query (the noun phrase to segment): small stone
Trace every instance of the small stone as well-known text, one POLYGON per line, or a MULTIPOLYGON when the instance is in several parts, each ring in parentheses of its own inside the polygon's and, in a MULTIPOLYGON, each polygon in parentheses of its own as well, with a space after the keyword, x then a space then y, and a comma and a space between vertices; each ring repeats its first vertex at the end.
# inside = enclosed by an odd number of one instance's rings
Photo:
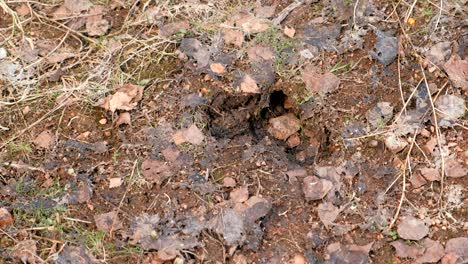
POLYGON ((289 38, 293 38, 296 32, 296 30, 295 29, 291 27, 285 26, 284 31, 283 31, 285 35, 289 37, 289 38))
POLYGON ((228 187, 231 188, 236 186, 236 181, 231 177, 227 177, 223 179, 223 185, 224 187, 228 187))
POLYGON ((7 209, 3 208, 0 208, 0 228, 3 228, 13 223, 14 221, 12 216, 7 209))
POLYGON ((370 146, 373 147, 377 147, 378 145, 378 141, 376 140, 371 140, 369 143, 370 146))
POLYGON ((99 122, 102 126, 103 125, 107 124, 107 119, 103 118, 104 119, 100 119, 99 122))
POLYGON ((300 130, 301 125, 299 120, 294 114, 290 113, 274 118, 270 119, 269 122, 268 132, 271 134, 276 138, 280 140, 285 140, 289 137, 295 133, 300 130))
POLYGON ((295 134, 291 136, 290 136, 287 141, 289 147, 293 148, 299 145, 300 145, 301 141, 300 137, 298 136, 300 135, 295 134))
POLYGON ((385 140, 385 144, 388 149, 394 153, 397 153, 403 150, 408 144, 408 142, 395 135, 394 133, 390 133, 386 136, 385 140))
POLYGON ((306 264, 308 263, 306 259, 303 255, 298 253, 299 254, 295 254, 293 258, 290 260, 290 264, 306 264))

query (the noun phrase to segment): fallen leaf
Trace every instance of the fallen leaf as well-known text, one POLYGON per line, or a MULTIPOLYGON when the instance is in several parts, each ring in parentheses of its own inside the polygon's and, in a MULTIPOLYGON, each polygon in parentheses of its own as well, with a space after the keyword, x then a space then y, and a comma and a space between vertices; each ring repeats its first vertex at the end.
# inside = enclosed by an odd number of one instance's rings
POLYGON ((452 83, 455 87, 464 89, 466 92, 468 85, 468 62, 465 58, 465 60, 461 60, 453 56, 444 64, 444 68, 448 75, 452 83))
POLYGON ((13 217, 12 216, 6 208, 0 208, 0 228, 2 228, 2 229, 7 226, 13 223, 14 221, 13 217))
POLYGON ((30 10, 27 4, 25 3, 23 3, 19 5, 15 10, 15 11, 18 15, 23 17, 29 14, 30 12, 30 10))
POLYGON ((185 21, 181 21, 179 22, 175 22, 164 25, 159 29, 159 35, 163 37, 169 37, 174 35, 180 32, 189 30, 190 26, 189 22, 185 21))
POLYGON ((194 124, 191 125, 191 126, 185 129, 182 129, 176 132, 173 136, 173 140, 176 145, 179 145, 187 142, 192 144, 195 145, 199 145, 203 143, 205 138, 205 137, 202 131, 194 124))
POLYGON ((135 218, 135 219, 132 224, 131 231, 132 229, 131 242, 134 243, 140 243, 149 238, 151 239, 151 235, 157 227, 159 223, 160 219, 160 217, 156 214, 150 214, 144 213, 140 216, 135 218))
POLYGON ((376 104, 376 106, 372 108, 366 113, 366 117, 367 121, 371 124, 373 128, 381 128, 387 124, 391 119, 393 116, 393 108, 389 102, 380 102, 376 104))
POLYGON ((248 188, 245 186, 241 187, 239 187, 231 191, 229 196, 230 200, 234 202, 235 203, 240 203, 244 202, 248 200, 249 196, 248 188))
POLYGON ((465 99, 452 95, 441 95, 437 100, 435 104, 437 109, 441 112, 440 114, 439 125, 443 127, 451 127, 457 120, 465 115, 465 99))
POLYGON ((33 143, 38 147, 44 149, 52 149, 55 145, 56 138, 54 134, 49 130, 44 130, 34 139, 33 143))
POLYGON ((303 31, 304 38, 304 42, 309 45, 316 47, 317 49, 321 49, 329 51, 336 51, 336 47, 337 45, 336 40, 340 35, 341 29, 340 25, 334 24, 327 26, 323 26, 315 25, 311 24, 306 26, 303 31))
POLYGON ((393 62, 397 56, 398 48, 398 39, 389 32, 384 32, 377 29, 376 34, 377 40, 374 46, 374 50, 368 52, 371 56, 382 64, 382 65, 387 66, 393 62))
POLYGON ((210 66, 211 71, 217 74, 222 74, 226 72, 226 70, 224 66, 220 63, 212 63, 210 66))
POLYGON ((179 254, 179 251, 175 250, 167 249, 162 249, 164 250, 159 250, 157 254, 159 259, 163 261, 167 261, 175 259, 179 254))
POLYGON ((100 19, 96 20, 88 20, 86 23, 86 32, 87 32, 89 36, 101 36, 107 33, 108 29, 109 31, 110 23, 105 19, 100 19))
POLYGON ((445 161, 445 172, 448 177, 452 177, 457 178, 466 176, 468 174, 468 170, 465 165, 461 162, 454 158, 451 158, 445 161))
POLYGON ((468 259, 468 237, 456 237, 458 238, 453 238, 447 241, 445 249, 445 253, 448 255, 452 255, 452 258, 461 259, 468 259))
POLYGON ((444 248, 438 241, 434 241, 428 238, 425 238, 422 242, 422 244, 425 249, 425 251, 423 255, 416 260, 417 263, 437 263, 444 255, 444 248))
POLYGON ((263 32, 267 30, 270 26, 270 21, 266 19, 257 18, 255 17, 251 17, 250 19, 240 25, 242 30, 247 34, 255 34, 263 32))
POLYGON ((420 172, 425 179, 431 182, 434 181, 440 181, 441 179, 440 174, 438 169, 434 168, 426 168, 428 167, 420 169, 420 172))
POLYGON ((53 64, 60 63, 67 59, 72 58, 76 56, 73 52, 69 52, 65 50, 58 51, 46 57, 46 61, 50 64, 53 64))
POLYGON ((419 240, 423 238, 429 233, 429 229, 422 220, 420 220, 410 216, 408 216, 403 218, 400 224, 398 225, 397 230, 399 237, 410 240, 419 240))
POLYGON ((15 259, 21 260, 21 263, 29 263, 33 264, 38 263, 42 263, 38 257, 37 252, 37 250, 36 241, 32 240, 25 240, 19 242, 13 247, 12 252, 12 257, 17 258, 15 259))
POLYGON ((65 0, 63 6, 67 9, 73 13, 80 13, 80 12, 88 10, 91 6, 92 8, 92 3, 88 0, 65 0))
POLYGON ((153 182, 159 185, 160 184, 165 180, 170 177, 173 176, 175 172, 173 170, 169 165, 162 161, 149 159, 145 159, 147 160, 144 160, 141 166, 142 172, 143 177, 147 180, 151 182, 153 182))
POLYGON ((168 161, 172 162, 176 161, 180 154, 180 152, 176 147, 170 146, 161 151, 166 161, 168 161))
POLYGON ((313 176, 309 176, 303 179, 303 190, 306 200, 311 201, 315 200, 319 200, 326 196, 333 186, 333 184, 331 181, 323 179, 313 176))
POLYGON ((340 212, 340 209, 329 202, 324 202, 320 204, 319 205, 317 209, 318 211, 318 215, 323 224, 327 227, 333 224, 337 217, 340 212))
POLYGON ((390 244, 395 248, 396 252, 396 255, 401 258, 409 258, 416 259, 421 257, 424 255, 425 249, 416 245, 410 245, 406 244, 403 240, 398 240, 391 243, 390 244))
POLYGON ((242 47, 242 45, 244 41, 244 33, 238 30, 230 29, 224 29, 223 32, 223 37, 225 44, 229 45, 231 44, 238 47, 242 47))
POLYGON ((231 188, 236 186, 236 182, 233 178, 229 177, 227 177, 223 179, 223 186, 225 187, 229 187, 231 188))
POLYGON ((183 38, 179 47, 179 48, 183 53, 189 57, 193 58, 197 63, 197 68, 202 69, 200 68, 205 68, 209 63, 211 54, 208 48, 205 46, 198 40, 194 38, 183 38))
POLYGON ((121 112, 118 117, 116 121, 115 120, 116 126, 120 126, 121 125, 126 124, 130 126, 131 126, 132 122, 131 121, 131 116, 129 112, 121 112))
POLYGON ((100 214, 94 216, 95 223, 98 230, 109 232, 115 231, 121 229, 123 226, 118 216, 118 213, 114 211, 106 213, 100 214))
POLYGON ((414 173, 411 178, 410 181, 414 189, 415 188, 419 188, 427 183, 426 179, 419 173, 414 173))
POLYGON ((251 61, 255 62, 270 61, 274 59, 274 55, 272 49, 268 47, 260 45, 257 45, 250 47, 247 51, 248 56, 251 61))
POLYGON ((119 177, 115 177, 113 178, 109 178, 109 188, 116 188, 121 186, 122 184, 122 179, 119 177))
POLYGON ((269 18, 273 17, 276 7, 275 5, 268 6, 264 6, 258 5, 257 6, 255 9, 255 13, 256 17, 261 18, 269 18))
POLYGON ((373 242, 366 245, 361 246, 357 245, 343 245, 338 242, 328 245, 326 250, 330 260, 326 263, 333 264, 342 264, 347 263, 358 264, 370 263, 369 252, 371 249, 373 242))
POLYGON ((307 66, 302 74, 302 78, 305 84, 307 89, 311 92, 321 94, 326 94, 330 93, 334 91, 339 87, 340 83, 340 79, 333 74, 329 72, 322 74, 320 72, 316 67, 311 66, 307 66))
POLYGON ((283 31, 285 35, 289 37, 289 38, 293 38, 296 32, 294 28, 286 26, 285 25, 284 31, 283 31))
POLYGON ((87 252, 84 246, 82 247, 72 246, 68 245, 63 248, 63 249, 58 255, 55 263, 60 264, 72 264, 70 263, 79 264, 87 264, 98 263, 94 256, 87 252))
POLYGON ((109 39, 106 45, 107 48, 109 49, 110 53, 114 53, 120 50, 123 46, 121 41, 117 39, 111 38, 113 39, 109 39))
POLYGON ((105 99, 104 103, 100 105, 102 107, 107 110, 114 112, 117 110, 124 110, 129 111, 135 108, 140 100, 142 99, 144 87, 136 85, 130 84, 125 84, 116 90, 114 94, 109 96, 105 99))
POLYGON ((440 67, 444 67, 443 66, 446 60, 451 54, 451 42, 449 41, 444 41, 446 42, 441 42, 436 44, 431 47, 427 53, 427 57, 431 62, 440 67))
POLYGON ((269 121, 268 131, 271 135, 277 139, 281 140, 285 140, 300 130, 301 124, 299 120, 294 114, 290 113, 275 118, 271 118, 269 121))
POLYGON ((247 75, 244 75, 239 86, 240 90, 245 93, 260 93, 261 91, 256 82, 251 76, 246 74, 247 75))
POLYGON ((442 264, 457 264, 457 260, 459 259, 459 256, 454 253, 448 253, 442 258, 441 263, 442 264))

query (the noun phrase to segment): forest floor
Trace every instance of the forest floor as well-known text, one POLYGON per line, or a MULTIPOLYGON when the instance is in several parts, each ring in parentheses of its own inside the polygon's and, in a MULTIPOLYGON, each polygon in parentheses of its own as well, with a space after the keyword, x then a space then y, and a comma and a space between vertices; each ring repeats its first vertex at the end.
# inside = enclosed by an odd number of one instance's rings
POLYGON ((468 263, 468 227, 467 218, 468 124, 465 101, 468 87, 466 0, 431 1, 327 0, 263 0, 259 1, 211 0, 38 0, 0 0, 2 15, 0 19, 0 263, 266 263, 468 263))

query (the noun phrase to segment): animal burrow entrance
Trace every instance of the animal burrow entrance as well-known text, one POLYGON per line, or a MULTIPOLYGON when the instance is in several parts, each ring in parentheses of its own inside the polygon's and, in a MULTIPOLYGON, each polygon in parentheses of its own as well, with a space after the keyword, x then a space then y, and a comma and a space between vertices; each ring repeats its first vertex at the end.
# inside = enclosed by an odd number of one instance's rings
POLYGON ((207 108, 207 112, 209 117, 209 128, 212 136, 216 138, 232 138, 250 133, 257 139, 259 139, 266 135, 267 124, 269 119, 289 112, 284 106, 288 96, 281 89, 270 93, 246 95, 231 94, 223 91, 213 96, 211 102, 207 108))

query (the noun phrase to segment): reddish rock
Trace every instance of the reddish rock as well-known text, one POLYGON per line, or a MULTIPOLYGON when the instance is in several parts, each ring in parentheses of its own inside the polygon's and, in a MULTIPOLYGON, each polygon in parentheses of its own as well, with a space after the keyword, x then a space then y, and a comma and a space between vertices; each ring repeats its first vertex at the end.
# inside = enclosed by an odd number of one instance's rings
POLYGON ((7 209, 4 208, 0 208, 0 228, 6 227, 7 226, 13 223, 14 221, 12 216, 7 209))
POLYGON ((300 130, 300 121, 294 114, 290 113, 274 118, 270 119, 269 122, 268 132, 277 139, 281 140, 285 140, 289 137, 295 133, 300 130))

